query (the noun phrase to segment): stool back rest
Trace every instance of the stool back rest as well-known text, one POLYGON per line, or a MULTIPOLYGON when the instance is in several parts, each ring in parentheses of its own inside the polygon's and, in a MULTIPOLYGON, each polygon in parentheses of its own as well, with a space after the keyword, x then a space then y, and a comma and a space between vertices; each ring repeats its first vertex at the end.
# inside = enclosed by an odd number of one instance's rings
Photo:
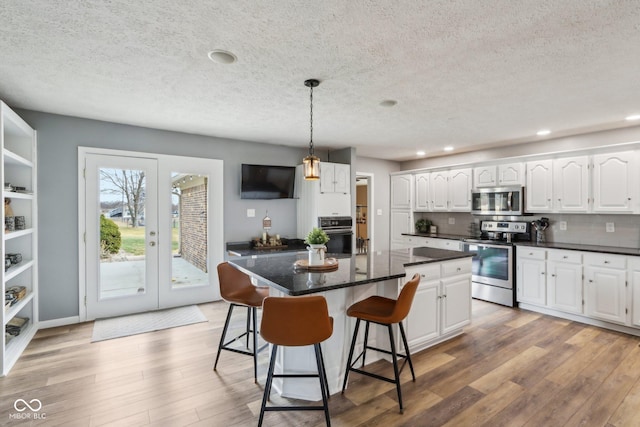
POLYGON ((219 281, 220 292, 221 296, 224 300, 233 299, 234 295, 236 295, 247 289, 252 289, 253 287, 249 276, 225 262, 218 264, 217 268, 219 281))
POLYGON ((393 321, 390 323, 397 323, 405 319, 409 312, 418 286, 420 281, 420 275, 416 273, 409 282, 404 285, 396 302, 393 314, 392 315, 393 321))
POLYGON ((304 346, 319 343, 327 339, 332 335, 333 327, 333 320, 329 317, 327 304, 324 296, 310 296, 306 297, 266 297, 263 302, 263 310, 260 330, 260 334, 266 341, 276 345, 289 346, 304 346))

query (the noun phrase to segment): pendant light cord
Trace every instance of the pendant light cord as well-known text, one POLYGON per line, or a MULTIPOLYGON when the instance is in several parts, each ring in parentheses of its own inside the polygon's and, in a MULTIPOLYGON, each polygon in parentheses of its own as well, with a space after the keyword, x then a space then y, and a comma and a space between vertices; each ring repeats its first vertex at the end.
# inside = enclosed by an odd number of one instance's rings
POLYGON ((309 151, 310 155, 314 155, 313 138, 313 87, 311 84, 310 89, 310 146, 309 151))

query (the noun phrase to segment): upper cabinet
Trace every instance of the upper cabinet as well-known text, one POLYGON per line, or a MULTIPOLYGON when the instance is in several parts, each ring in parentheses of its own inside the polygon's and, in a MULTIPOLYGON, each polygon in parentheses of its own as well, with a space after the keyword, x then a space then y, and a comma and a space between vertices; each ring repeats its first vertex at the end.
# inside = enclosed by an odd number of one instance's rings
POLYGON ((320 162, 320 193, 337 193, 350 194, 350 165, 336 163, 320 162))
POLYGON ((593 156, 593 195, 594 199, 593 212, 625 213, 637 211, 638 180, 636 151, 627 151, 618 153, 598 154, 593 156))
POLYGON ((584 213, 589 211, 589 156, 577 156, 569 157, 531 161, 526 163, 526 211, 531 213, 562 212, 584 213))
POLYGON ((523 163, 518 162, 514 163, 495 165, 489 165, 474 167, 473 172, 473 182, 475 188, 486 187, 519 186, 525 185, 525 168, 523 163))
POLYGON ((466 168, 464 169, 453 169, 449 171, 449 210, 454 211, 471 212, 471 206, 472 174, 472 168, 466 168))
POLYGON ((414 181, 413 175, 409 174, 405 174, 401 175, 391 175, 391 209, 412 209, 413 179, 414 181))
POLYGON ((431 210, 431 202, 430 179, 430 173, 419 173, 414 176, 415 180, 414 186, 415 188, 415 204, 414 209, 417 211, 427 211, 431 210))

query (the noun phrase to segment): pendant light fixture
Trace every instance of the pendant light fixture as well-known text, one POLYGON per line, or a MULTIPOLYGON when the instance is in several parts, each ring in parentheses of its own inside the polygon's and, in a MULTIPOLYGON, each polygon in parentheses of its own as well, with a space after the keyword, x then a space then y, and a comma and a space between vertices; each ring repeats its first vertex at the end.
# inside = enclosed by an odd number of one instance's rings
POLYGON ((313 88, 318 86, 320 82, 315 79, 309 79, 304 82, 305 86, 310 87, 310 132, 309 155, 303 159, 304 175, 304 180, 318 180, 320 176, 320 172, 319 167, 320 163, 320 159, 314 155, 313 136, 313 88))

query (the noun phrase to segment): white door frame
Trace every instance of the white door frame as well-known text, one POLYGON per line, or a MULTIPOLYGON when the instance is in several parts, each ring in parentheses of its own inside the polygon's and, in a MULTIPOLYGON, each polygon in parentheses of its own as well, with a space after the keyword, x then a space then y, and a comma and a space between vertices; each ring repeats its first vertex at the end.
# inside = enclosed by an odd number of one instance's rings
POLYGON ((374 229, 375 231, 374 224, 375 211, 374 206, 374 174, 367 172, 356 172, 356 177, 367 177, 367 204, 368 208, 367 229, 367 234, 369 237, 369 243, 368 252, 372 253, 374 250, 374 229))
MULTIPOLYGON (((220 299, 216 265, 224 260, 224 222, 223 218, 224 208, 222 201, 224 200, 223 189, 223 161, 216 159, 208 159, 119 150, 85 147, 78 147, 78 217, 79 277, 79 318, 81 322, 88 320, 88 315, 86 307, 87 290, 86 245, 85 240, 86 220, 85 216, 86 194, 86 183, 84 177, 85 160, 88 154, 108 155, 128 157, 153 158, 158 159, 160 165, 174 163, 178 160, 187 161, 196 169, 203 168, 202 164, 207 164, 206 173, 209 177, 208 188, 208 195, 209 205, 207 218, 208 240, 208 268, 210 289, 206 299, 199 301, 189 301, 189 298, 182 298, 178 297, 176 305, 210 301, 220 299), (217 204, 212 201, 219 201, 217 204)), ((170 196, 166 202, 159 202, 159 209, 164 209, 163 204, 170 203, 170 196)), ((197 174, 197 170, 183 172, 193 172, 197 174)), ((170 210, 170 204, 165 209, 170 210)), ((159 166, 159 171, 163 166, 159 166)))

